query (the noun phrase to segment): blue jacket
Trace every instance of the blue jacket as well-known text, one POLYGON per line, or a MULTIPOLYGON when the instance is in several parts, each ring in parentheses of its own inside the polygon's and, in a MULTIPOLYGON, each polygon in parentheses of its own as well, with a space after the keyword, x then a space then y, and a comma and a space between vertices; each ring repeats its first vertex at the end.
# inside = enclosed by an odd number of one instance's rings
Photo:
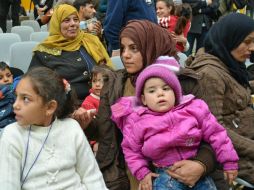
POLYGON ((16 121, 15 119, 15 115, 13 111, 13 105, 16 99, 15 93, 14 92, 17 85, 20 80, 20 77, 19 77, 14 80, 13 84, 5 85, 0 85, 0 128, 3 128, 9 124, 10 124, 16 121))
POLYGON ((106 18, 105 16, 104 28, 104 32, 107 43, 109 50, 110 51, 119 49, 120 46, 119 41, 119 34, 122 27, 126 25, 129 20, 138 19, 144 19, 149 20, 155 23, 157 23, 157 19, 156 15, 155 6, 154 0, 108 0, 106 18))

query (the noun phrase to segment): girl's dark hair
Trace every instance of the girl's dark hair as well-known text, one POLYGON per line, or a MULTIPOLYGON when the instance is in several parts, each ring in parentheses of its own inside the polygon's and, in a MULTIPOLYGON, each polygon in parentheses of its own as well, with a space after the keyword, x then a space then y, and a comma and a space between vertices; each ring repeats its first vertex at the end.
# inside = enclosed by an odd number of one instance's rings
POLYGON ((10 71, 10 68, 5 62, 1 61, 0 64, 0 70, 2 71, 6 69, 9 69, 10 71))
POLYGON ((190 21, 191 21, 192 15, 192 10, 191 6, 187 3, 183 3, 183 4, 175 6, 175 16, 179 17, 178 18, 175 28, 174 32, 178 35, 182 34, 189 20, 190 21))
POLYGON ((165 3, 168 8, 172 7, 171 8, 170 15, 174 15, 175 11, 175 8, 173 0, 157 0, 157 2, 161 1, 165 3))
POLYGON ((95 65, 92 70, 92 80, 95 74, 96 76, 98 73, 102 73, 103 78, 104 82, 108 81, 110 71, 111 72, 113 72, 113 70, 109 67, 106 65, 95 65))
POLYGON ((63 82, 63 80, 57 73, 50 69, 45 67, 35 67, 37 68, 33 68, 21 77, 23 78, 29 78, 33 86, 34 91, 40 96, 41 96, 44 103, 46 103, 54 99, 57 103, 57 108, 55 112, 55 116, 60 119, 64 118, 71 114, 74 110, 75 97, 72 91, 72 90, 68 92, 65 91, 65 86, 63 82))

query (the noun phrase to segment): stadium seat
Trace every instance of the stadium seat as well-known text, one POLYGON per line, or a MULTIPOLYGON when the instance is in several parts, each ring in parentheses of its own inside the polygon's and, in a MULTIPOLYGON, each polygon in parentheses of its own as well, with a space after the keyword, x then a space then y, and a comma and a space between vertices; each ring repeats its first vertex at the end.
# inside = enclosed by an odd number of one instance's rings
POLYGON ((10 50, 10 66, 13 67, 21 69, 24 73, 27 71, 31 61, 33 53, 33 49, 37 44, 38 46, 39 42, 31 41, 26 41, 22 42, 18 42, 11 45, 10 50))
POLYGON ((30 37, 31 33, 35 32, 34 31, 32 27, 30 26, 15 26, 11 28, 11 33, 15 33, 19 35, 21 39, 21 41, 30 41, 30 37))
POLYGON ((10 51, 9 53, 10 47, 11 45, 16 42, 21 42, 21 39, 19 35, 18 34, 10 33, 0 33, 0 61, 4 61, 5 62, 9 65, 10 57, 10 51))
POLYGON ((49 35, 49 32, 35 32, 31 33, 30 37, 30 41, 34 41, 41 42, 49 35))
POLYGON ((21 26, 31 26, 33 28, 34 32, 39 32, 41 30, 40 27, 39 23, 37 21, 33 20, 23 20, 25 21, 21 21, 21 26))

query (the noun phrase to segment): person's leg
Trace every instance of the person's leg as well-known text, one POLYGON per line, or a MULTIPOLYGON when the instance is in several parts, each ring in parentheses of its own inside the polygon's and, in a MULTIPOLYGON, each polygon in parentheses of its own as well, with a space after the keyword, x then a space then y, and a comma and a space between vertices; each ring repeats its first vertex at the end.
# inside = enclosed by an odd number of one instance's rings
POLYGON ((11 6, 11 10, 12 14, 11 15, 13 23, 13 26, 17 26, 20 25, 19 17, 20 7, 20 1, 18 0, 17 1, 13 1, 12 5, 11 6))
POLYGON ((202 33, 198 35, 196 39, 197 41, 196 47, 196 51, 202 47, 204 47, 204 40, 208 32, 209 31, 205 28, 207 27, 202 27, 202 33))
POLYGON ((38 13, 36 7, 34 7, 34 20, 36 20, 38 16, 38 13))
POLYGON ((9 9, 10 4, 9 1, 5 0, 0 0, 0 26, 5 34, 6 30, 7 31, 6 25, 7 17, 9 9))
POLYGON ((188 41, 190 46, 188 50, 188 51, 185 52, 185 53, 187 57, 192 54, 193 49, 196 36, 196 34, 194 33, 188 33, 187 38, 188 41))
POLYGON ((168 174, 165 169, 156 168, 155 171, 160 175, 154 179, 153 184, 153 190, 187 190, 188 188, 187 186, 176 180, 169 175, 168 174))
POLYGON ((217 190, 217 189, 211 177, 205 177, 201 179, 196 183, 197 184, 193 187, 188 189, 191 190, 217 190))

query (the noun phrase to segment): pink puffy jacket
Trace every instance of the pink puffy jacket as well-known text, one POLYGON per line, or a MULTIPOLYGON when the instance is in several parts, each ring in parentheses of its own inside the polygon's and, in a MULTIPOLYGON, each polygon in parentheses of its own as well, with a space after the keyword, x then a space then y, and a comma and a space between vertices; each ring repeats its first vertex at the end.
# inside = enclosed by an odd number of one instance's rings
POLYGON ((177 106, 165 113, 157 113, 153 112, 146 107, 137 104, 135 97, 124 97, 119 99, 115 104, 111 106, 112 114, 112 119, 122 131, 123 137, 122 146, 126 161, 130 170, 138 180, 142 180, 150 171, 148 167, 150 161, 152 161, 156 166, 163 167, 169 166, 178 161, 194 157, 202 140, 208 142, 214 150, 218 161, 223 164, 224 170, 234 170, 239 168, 237 162, 239 159, 230 139, 227 135, 226 130, 218 123, 216 119, 211 113, 206 103, 199 99, 195 99, 193 95, 188 95, 183 97, 182 102, 177 106))

